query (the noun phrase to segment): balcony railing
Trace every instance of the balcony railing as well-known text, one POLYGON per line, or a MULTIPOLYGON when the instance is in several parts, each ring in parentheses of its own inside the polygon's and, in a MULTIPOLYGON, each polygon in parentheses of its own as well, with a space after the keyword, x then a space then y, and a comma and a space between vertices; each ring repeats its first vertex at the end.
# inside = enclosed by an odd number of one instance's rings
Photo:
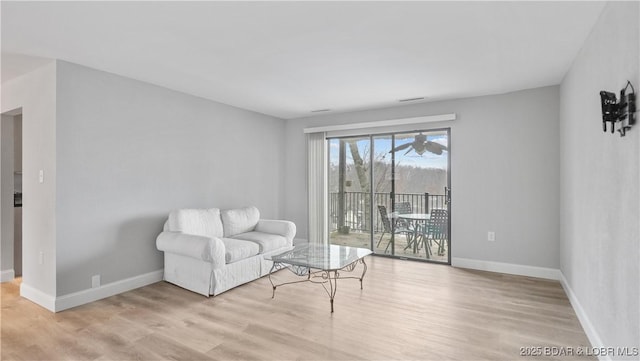
MULTIPOLYGON (((344 208, 344 217, 343 226, 348 226, 350 231, 370 232, 369 214, 371 210, 367 201, 370 197, 369 192, 343 192, 344 208)), ((395 193, 395 203, 410 202, 413 213, 429 213, 431 209, 438 208, 446 208, 445 195, 437 195, 426 193, 395 193)), ((374 193, 373 208, 373 220, 374 232, 382 232, 384 228, 377 205, 384 205, 390 213, 392 211, 390 193, 374 193)), ((340 220, 339 211, 340 194, 337 192, 329 193, 329 221, 330 231, 334 231, 338 229, 340 220)))

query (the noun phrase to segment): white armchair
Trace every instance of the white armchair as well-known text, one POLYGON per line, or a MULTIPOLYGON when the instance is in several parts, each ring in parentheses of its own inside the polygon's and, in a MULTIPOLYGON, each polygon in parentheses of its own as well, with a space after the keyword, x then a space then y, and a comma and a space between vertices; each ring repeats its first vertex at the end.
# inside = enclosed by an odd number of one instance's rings
POLYGON ((292 248, 292 242, 296 232, 295 224, 289 221, 277 220, 261 220, 258 209, 254 207, 221 211, 217 208, 207 209, 184 209, 171 212, 163 232, 157 237, 156 244, 158 249, 164 252, 165 263, 164 280, 206 296, 219 294, 229 289, 266 275, 272 266, 272 262, 264 259, 264 255, 277 254, 292 248))

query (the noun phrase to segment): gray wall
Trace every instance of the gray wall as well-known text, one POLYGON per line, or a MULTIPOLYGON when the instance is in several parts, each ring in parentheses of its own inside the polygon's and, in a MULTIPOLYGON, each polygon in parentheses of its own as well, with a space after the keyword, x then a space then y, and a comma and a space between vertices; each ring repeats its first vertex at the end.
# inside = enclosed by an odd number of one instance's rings
POLYGON ((605 346, 639 346, 640 334, 639 312, 640 306, 640 274, 639 191, 639 144, 640 130, 638 125, 624 138, 602 132, 599 90, 608 90, 618 93, 629 79, 640 92, 639 65, 639 11, 637 2, 615 2, 607 4, 600 18, 561 85, 561 259, 560 266, 566 280, 605 346))
POLYGON ((284 121, 111 74, 64 62, 58 62, 57 105, 57 253, 57 296, 64 295, 91 287, 91 275, 101 274, 103 284, 163 269, 162 253, 156 250, 155 240, 170 210, 185 207, 213 207, 228 208, 256 204, 264 218, 280 217, 284 145, 284 121))
POLYGON ((298 237, 303 238, 307 234, 305 137, 302 128, 314 126, 352 123, 448 113, 457 113, 458 119, 452 122, 430 123, 421 128, 451 127, 452 233, 452 257, 553 268, 559 268, 558 244, 559 230, 559 159, 558 116, 559 112, 558 87, 547 87, 499 95, 421 104, 417 105, 289 120, 286 129, 287 148, 285 186, 287 190, 285 205, 285 217, 294 221, 298 226, 298 237), (488 230, 496 231, 496 242, 487 242, 488 230))
POLYGON ((56 66, 54 61, 41 68, 2 84, 2 113, 22 108, 23 154, 23 224, 29 225, 23 229, 23 271, 22 288, 29 288, 50 297, 56 296, 56 213, 56 75, 56 66), (44 183, 38 183, 38 170, 44 170, 44 183), (38 260, 40 251, 43 255, 43 263, 39 264, 38 260))

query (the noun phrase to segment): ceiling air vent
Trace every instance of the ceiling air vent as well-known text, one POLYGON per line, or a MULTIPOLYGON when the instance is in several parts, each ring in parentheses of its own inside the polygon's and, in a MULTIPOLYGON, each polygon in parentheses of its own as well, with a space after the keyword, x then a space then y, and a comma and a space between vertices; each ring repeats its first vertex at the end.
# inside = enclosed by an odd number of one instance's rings
POLYGON ((411 98, 399 99, 398 102, 409 102, 423 100, 426 98, 424 97, 418 97, 414 98, 411 98))

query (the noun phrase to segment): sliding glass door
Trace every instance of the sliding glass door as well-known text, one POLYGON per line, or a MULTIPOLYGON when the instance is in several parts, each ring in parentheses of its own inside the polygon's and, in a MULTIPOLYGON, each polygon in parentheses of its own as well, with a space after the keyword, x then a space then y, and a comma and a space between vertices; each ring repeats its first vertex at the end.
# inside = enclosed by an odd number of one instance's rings
POLYGON ((360 137, 340 138, 329 139, 329 164, 328 175, 329 197, 329 213, 328 218, 330 243, 339 244, 366 248, 370 248, 371 218, 371 204, 370 155, 371 145, 369 136, 360 137))
POLYGON ((449 129, 421 131, 329 139, 329 215, 329 238, 331 243, 369 248, 377 254, 403 258, 408 258, 450 263, 449 160, 449 129))

